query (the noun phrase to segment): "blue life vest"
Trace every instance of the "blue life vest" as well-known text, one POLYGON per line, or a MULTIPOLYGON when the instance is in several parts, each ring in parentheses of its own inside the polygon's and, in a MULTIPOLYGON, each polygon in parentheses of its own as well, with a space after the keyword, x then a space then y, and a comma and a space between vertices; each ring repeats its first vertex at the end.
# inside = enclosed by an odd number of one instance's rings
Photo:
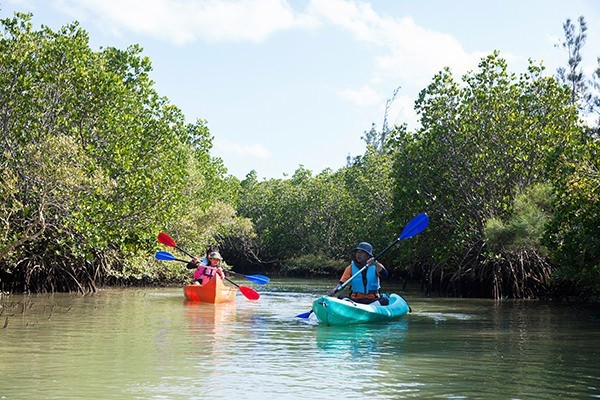
MULTIPOLYGON (((354 293, 362 293, 366 294, 371 293, 378 293, 380 286, 380 282, 376 272, 376 265, 370 265, 366 270, 366 289, 364 283, 363 278, 365 271, 351 281, 351 291, 354 293)), ((353 260, 351 264, 352 268, 352 275, 356 274, 360 269, 353 260)))

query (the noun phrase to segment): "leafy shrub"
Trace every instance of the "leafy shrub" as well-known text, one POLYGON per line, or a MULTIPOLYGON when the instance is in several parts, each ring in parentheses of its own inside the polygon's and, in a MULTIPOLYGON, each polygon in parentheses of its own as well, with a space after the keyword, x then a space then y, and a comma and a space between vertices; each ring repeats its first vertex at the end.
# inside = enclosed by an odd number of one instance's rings
POLYGON ((282 276, 299 277, 312 277, 335 276, 342 273, 349 261, 343 261, 331 259, 319 254, 309 254, 293 258, 287 261, 282 267, 280 271, 282 276))

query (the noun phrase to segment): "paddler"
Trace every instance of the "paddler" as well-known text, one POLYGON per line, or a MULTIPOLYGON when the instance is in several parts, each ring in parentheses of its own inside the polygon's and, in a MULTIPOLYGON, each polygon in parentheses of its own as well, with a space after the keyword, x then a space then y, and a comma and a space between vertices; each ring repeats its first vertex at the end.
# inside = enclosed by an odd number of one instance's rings
POLYGON ((355 277, 350 284, 350 294, 349 298, 353 301, 364 304, 370 304, 378 300, 381 305, 387 305, 389 300, 385 297, 381 297, 379 292, 380 288, 380 278, 387 278, 388 274, 387 270, 381 263, 374 259, 372 245, 366 242, 360 242, 353 251, 351 263, 345 269, 341 277, 338 285, 329 291, 329 295, 332 296, 336 293, 336 289, 366 265, 368 266, 360 275, 355 277))
POLYGON ((218 251, 213 251, 208 254, 209 255, 201 260, 194 258, 188 265, 188 267, 195 268, 194 275, 194 284, 204 285, 217 274, 223 280, 225 277, 223 269, 221 265, 222 257, 218 251))

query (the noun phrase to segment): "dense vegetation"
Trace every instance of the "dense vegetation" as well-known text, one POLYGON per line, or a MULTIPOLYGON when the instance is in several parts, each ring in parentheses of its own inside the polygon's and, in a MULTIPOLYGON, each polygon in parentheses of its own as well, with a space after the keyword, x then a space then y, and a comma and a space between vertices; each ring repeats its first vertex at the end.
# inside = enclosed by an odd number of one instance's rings
POLYGON ((380 250, 392 242, 411 218, 425 210, 432 220, 426 232, 392 249, 383 260, 395 277, 418 279, 426 290, 460 296, 532 298, 556 294, 597 294, 600 287, 600 195, 598 123, 584 124, 582 118, 600 110, 600 69, 587 81, 579 69, 586 28, 582 17, 577 28, 569 19, 564 27, 569 66, 553 77, 533 61, 521 75, 512 73, 498 52, 483 58, 477 68, 457 80, 447 68, 437 74, 415 102, 421 126, 413 132, 403 125, 364 132, 365 154, 350 158, 345 167, 314 174, 301 166, 290 178, 259 181, 253 170, 241 181, 228 175, 222 161, 210 155, 213 140, 203 120, 187 124, 180 110, 153 90, 150 60, 142 56, 140 48, 90 50, 86 32, 75 23, 54 32, 47 28, 35 31, 27 14, 1 21, 0 52, 0 126, 2 137, 0 197, 0 289, 7 291, 94 291, 98 285, 115 284, 181 283, 189 273, 178 263, 157 263, 152 259, 159 230, 168 231, 185 249, 198 254, 209 244, 220 244, 227 261, 243 271, 258 270, 289 276, 336 276, 347 262, 350 249, 360 241, 367 240, 380 250), (219 196, 202 196, 209 188, 219 196))
POLYGON ((136 45, 122 51, 111 47, 94 53, 90 48, 87 34, 74 23, 55 33, 46 27, 34 32, 26 14, 2 21, 2 35, 0 39, 0 128, 2 136, 0 210, 0 277, 2 289, 12 291, 90 291, 100 284, 172 279, 178 275, 168 266, 149 270, 158 230, 167 228, 174 231, 198 230, 218 210, 220 214, 232 214, 231 205, 209 202, 203 194, 210 187, 222 188, 223 198, 227 196, 227 183, 223 176, 224 166, 209 155, 212 140, 203 121, 186 125, 181 111, 156 93, 148 76, 152 66, 136 45))

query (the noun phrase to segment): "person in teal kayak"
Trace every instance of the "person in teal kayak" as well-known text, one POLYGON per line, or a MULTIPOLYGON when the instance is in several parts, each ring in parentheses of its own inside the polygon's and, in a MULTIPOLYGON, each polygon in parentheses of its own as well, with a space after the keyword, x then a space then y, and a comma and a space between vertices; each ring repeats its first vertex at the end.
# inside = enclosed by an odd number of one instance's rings
POLYGON ((382 305, 387 305, 388 298, 382 298, 379 292, 380 288, 380 278, 387 279, 388 273, 386 268, 374 258, 372 245, 366 242, 360 242, 353 252, 351 263, 345 269, 340 280, 338 285, 329 291, 329 295, 332 296, 336 293, 336 289, 350 278, 366 265, 368 266, 361 274, 355 277, 349 285, 350 289, 350 294, 349 298, 357 303, 370 304, 377 301, 382 305))

